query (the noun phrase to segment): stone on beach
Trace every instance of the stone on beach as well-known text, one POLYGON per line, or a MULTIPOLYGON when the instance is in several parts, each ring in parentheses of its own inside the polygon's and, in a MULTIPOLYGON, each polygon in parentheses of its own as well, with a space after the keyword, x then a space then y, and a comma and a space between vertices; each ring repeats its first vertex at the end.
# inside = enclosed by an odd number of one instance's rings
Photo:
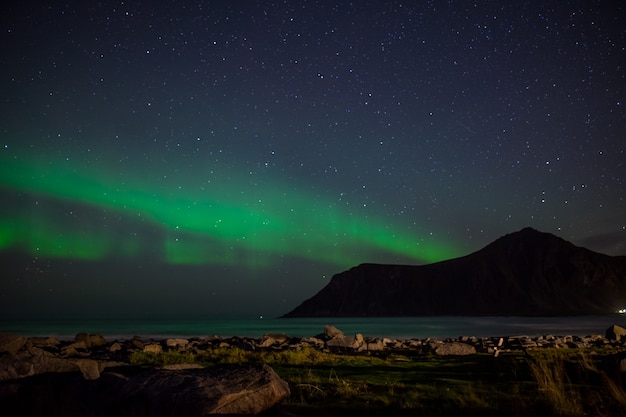
POLYGON ((259 347, 265 348, 273 346, 278 346, 288 341, 288 336, 284 334, 267 334, 263 336, 263 337, 259 345, 259 347))
POLYGON ((75 342, 78 343, 83 342, 86 348, 90 348, 100 346, 106 345, 106 341, 102 335, 96 334, 78 333, 75 337, 75 342))
POLYGON ((330 339, 341 336, 342 338, 345 334, 342 331, 331 325, 326 325, 324 328, 324 333, 327 338, 330 339))
POLYGON ((447 343, 437 344, 434 348, 434 353, 438 355, 459 355, 457 356, 465 355, 476 354, 477 352, 475 347, 466 343, 458 342, 445 342, 447 343))
POLYGON ((7 352, 14 355, 25 345, 28 339, 25 337, 17 335, 10 333, 0 333, 0 353, 7 352))
POLYGON ((0 381, 19 379, 46 373, 57 373, 80 372, 85 380, 91 380, 99 378, 102 370, 108 366, 112 365, 119 365, 119 363, 113 362, 101 361, 85 358, 69 358, 59 357, 42 349, 32 347, 15 355, 9 354, 0 356, 0 381))
POLYGON ((133 410, 141 409, 145 410, 145 415, 156 416, 185 415, 190 416, 201 416, 213 414, 228 415, 256 415, 272 407, 290 395, 288 384, 277 375, 269 365, 232 365, 212 368, 178 370, 155 370, 130 379, 122 392, 123 401, 132 406, 133 410))
POLYGON ((197 417, 209 415, 255 415, 267 411, 289 396, 289 386, 268 365, 232 365, 209 368, 186 367, 180 366, 175 370, 159 369, 144 370, 134 367, 123 367, 104 372, 99 378, 87 381, 76 372, 49 373, 0 384, 0 415, 7 417, 30 415, 40 415, 72 417, 85 415, 86 409, 92 417, 102 417, 111 415, 160 417, 182 415, 189 417, 197 417))
POLYGON ((166 339, 165 343, 168 348, 185 348, 189 343, 190 342, 186 339, 180 338, 168 338, 170 339, 166 339))
POLYGON ((326 342, 326 346, 332 348, 348 349, 352 349, 357 350, 362 344, 362 340, 361 342, 355 337, 347 336, 336 336, 326 342))
POLYGON ((151 353, 155 353, 157 354, 162 353, 163 349, 161 345, 156 343, 151 343, 153 344, 148 344, 143 346, 143 351, 146 352, 151 353))
POLYGON ((606 339, 619 341, 623 338, 626 337, 626 329, 620 326, 616 325, 613 325, 607 329, 606 332, 606 339))

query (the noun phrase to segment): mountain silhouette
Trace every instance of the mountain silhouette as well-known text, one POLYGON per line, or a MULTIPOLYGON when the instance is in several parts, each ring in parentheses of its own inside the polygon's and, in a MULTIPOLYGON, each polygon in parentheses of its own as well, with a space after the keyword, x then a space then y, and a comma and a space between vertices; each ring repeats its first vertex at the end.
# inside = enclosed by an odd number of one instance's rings
POLYGON ((283 317, 374 317, 452 315, 506 315, 539 316, 609 314, 626 306, 626 256, 609 256, 576 246, 556 236, 529 228, 525 228, 500 238, 478 251, 466 256, 423 266, 375 264, 362 264, 334 276, 327 286, 283 317))

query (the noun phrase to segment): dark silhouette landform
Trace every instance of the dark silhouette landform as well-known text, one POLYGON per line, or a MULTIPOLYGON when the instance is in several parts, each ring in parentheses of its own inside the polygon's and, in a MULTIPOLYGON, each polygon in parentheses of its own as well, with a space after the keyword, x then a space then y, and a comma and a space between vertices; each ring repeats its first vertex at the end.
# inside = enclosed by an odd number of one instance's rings
POLYGON ((327 286, 283 317, 385 317, 447 315, 474 316, 545 316, 610 314, 626 307, 626 256, 608 256, 577 246, 554 235, 528 228, 503 236, 480 250, 463 257, 421 266, 377 264, 363 264, 334 276, 327 286))

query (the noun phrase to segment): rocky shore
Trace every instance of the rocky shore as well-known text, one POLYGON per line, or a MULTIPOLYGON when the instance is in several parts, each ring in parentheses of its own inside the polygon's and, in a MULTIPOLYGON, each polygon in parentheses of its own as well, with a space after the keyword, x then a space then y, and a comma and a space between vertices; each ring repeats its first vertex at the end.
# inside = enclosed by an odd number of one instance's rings
MULTIPOLYGON (((146 339, 135 337, 123 340, 107 340, 103 335, 80 333, 72 340, 62 340, 52 337, 28 337, 0 332, 0 415, 103 415, 153 416, 180 415, 195 416, 215 414, 228 415, 256 415, 274 408, 290 395, 289 386, 268 366, 263 364, 222 366, 203 368, 196 364, 180 364, 148 369, 132 365, 132 355, 142 352, 148 354, 186 353, 198 355, 217 349, 240 349, 245 351, 314 349, 322 352, 373 355, 404 351, 416 354, 453 355, 491 354, 496 357, 503 352, 516 350, 604 348, 618 352, 626 348, 626 329, 615 325, 606 329, 605 333, 585 336, 565 335, 486 337, 461 336, 455 339, 395 339, 367 337, 360 334, 347 335, 329 324, 320 335, 300 338, 281 334, 268 334, 260 338, 211 336, 184 338, 146 339), (45 409, 45 404, 55 404, 55 410, 45 409), (85 414, 85 407, 92 411, 85 414)), ((620 359, 616 364, 622 372, 626 371, 626 359, 620 359)))

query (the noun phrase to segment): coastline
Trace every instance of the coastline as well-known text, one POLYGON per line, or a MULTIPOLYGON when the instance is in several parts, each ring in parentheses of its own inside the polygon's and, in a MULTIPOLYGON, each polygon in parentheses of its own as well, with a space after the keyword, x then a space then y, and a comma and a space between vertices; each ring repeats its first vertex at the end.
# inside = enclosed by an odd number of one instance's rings
MULTIPOLYGON (((257 381, 265 392, 280 392, 263 411, 265 416, 396 415, 423 415, 428 416, 457 415, 460 409, 468 415, 499 415, 514 402, 518 405, 518 415, 563 415, 562 407, 544 394, 555 387, 542 385, 546 378, 562 392, 557 395, 575 399, 576 413, 566 415, 586 415, 609 407, 621 413, 626 409, 626 395, 622 386, 613 385, 622 380, 621 363, 626 360, 626 329, 614 325, 602 332, 585 336, 547 334, 540 336, 515 335, 486 337, 462 336, 451 338, 418 338, 400 339, 349 334, 328 324, 313 335, 300 337, 271 332, 260 337, 220 336, 150 338, 138 337, 112 339, 96 333, 79 333, 67 341, 47 336, 29 337, 0 332, 0 415, 38 415, 38 404, 57 404, 62 397, 65 408, 52 415, 79 416, 86 406, 93 410, 105 410, 118 406, 120 415, 128 412, 126 406, 146 410, 145 416, 178 415, 153 413, 166 401, 174 410, 191 405, 203 410, 186 415, 206 415, 206 408, 222 401, 206 398, 222 391, 214 389, 216 383, 224 384, 229 403, 233 395, 245 397, 250 394, 250 381, 257 381), (545 367, 544 374, 535 376, 535 363, 545 367), (569 383, 568 369, 575 371, 576 384, 569 383), (243 383, 237 375, 245 374, 243 383)), ((243 403, 263 404, 258 397, 243 403)), ((245 412, 232 415, 257 415, 245 412)))
POLYGON ((260 337, 269 333, 280 333, 295 337, 307 337, 319 333, 324 326, 330 324, 342 329, 346 334, 362 334, 367 336, 399 339, 452 338, 463 336, 488 337, 503 337, 522 334, 535 337, 547 334, 574 335, 581 337, 601 333, 614 323, 626 328, 626 316, 622 314, 604 316, 522 317, 462 317, 450 316, 414 317, 340 318, 300 318, 296 319, 248 317, 243 318, 137 319, 54 319, 0 320, 0 331, 9 332, 29 337, 54 337, 64 340, 70 340, 77 334, 83 332, 100 334, 109 339, 126 339, 138 336, 143 338, 196 337, 215 335, 222 337, 260 337))

